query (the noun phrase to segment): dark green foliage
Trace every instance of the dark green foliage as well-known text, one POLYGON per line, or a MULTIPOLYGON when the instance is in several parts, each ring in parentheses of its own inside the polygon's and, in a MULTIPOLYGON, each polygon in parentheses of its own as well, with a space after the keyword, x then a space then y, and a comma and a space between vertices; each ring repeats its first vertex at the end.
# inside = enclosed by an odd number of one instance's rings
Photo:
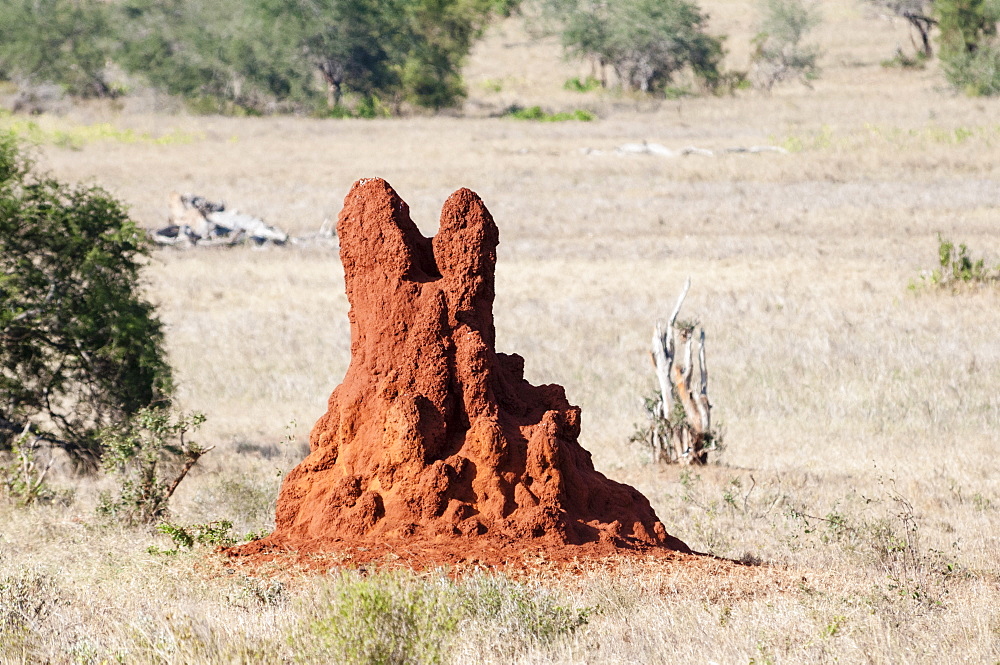
POLYGON ((997 24, 1000 19, 1000 3, 996 0, 936 0, 934 7, 940 33, 940 57, 947 80, 956 88, 974 96, 1000 94, 1000 45, 997 34, 997 24))
POLYGON ((7 448, 28 422, 84 462, 95 462, 100 450, 95 435, 99 429, 122 420, 169 394, 171 382, 162 344, 163 332, 152 305, 141 296, 140 268, 148 250, 146 237, 129 218, 121 204, 100 188, 71 188, 50 178, 34 176, 13 137, 0 135, 0 444, 7 448))
POLYGON ((707 18, 695 4, 682 0, 621 0, 611 3, 594 0, 546 0, 545 12, 556 25, 567 54, 594 61, 600 67, 611 66, 623 88, 646 92, 662 92, 682 69, 688 68, 710 87, 714 87, 720 79, 719 65, 723 56, 722 39, 705 33, 707 18))
POLYGON ((83 97, 112 97, 121 92, 108 83, 105 72, 108 61, 113 51, 115 34, 107 3, 96 0, 0 0, 0 68, 6 75, 20 78, 32 83, 53 82, 62 85, 68 93, 83 97))

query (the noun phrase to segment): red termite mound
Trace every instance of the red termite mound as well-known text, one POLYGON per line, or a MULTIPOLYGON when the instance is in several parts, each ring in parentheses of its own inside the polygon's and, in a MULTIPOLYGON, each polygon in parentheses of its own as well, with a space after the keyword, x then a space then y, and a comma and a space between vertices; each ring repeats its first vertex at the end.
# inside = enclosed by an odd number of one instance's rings
POLYGON ((310 435, 310 454, 285 479, 278 502, 275 533, 240 550, 246 554, 286 549, 313 552, 386 544, 446 546, 460 551, 514 551, 519 545, 542 549, 581 545, 580 554, 661 548, 688 552, 687 546, 667 533, 645 497, 633 488, 610 480, 594 469, 590 454, 579 445, 580 409, 570 405, 559 385, 532 386, 523 377, 524 361, 519 355, 496 353, 493 312, 497 227, 478 195, 467 189, 458 190, 444 203, 438 235, 425 239, 411 220, 406 202, 382 179, 364 179, 353 184, 337 224, 350 309, 352 343, 350 368, 310 435))

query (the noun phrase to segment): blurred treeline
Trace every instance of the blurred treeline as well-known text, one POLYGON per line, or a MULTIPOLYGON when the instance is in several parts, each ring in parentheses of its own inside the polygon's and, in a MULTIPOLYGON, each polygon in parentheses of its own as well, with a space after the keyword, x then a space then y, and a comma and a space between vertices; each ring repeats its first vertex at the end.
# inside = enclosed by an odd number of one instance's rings
POLYGON ((457 105, 466 94, 460 73, 463 61, 491 18, 511 12, 511 0, 0 0, 0 77, 23 85, 55 84, 74 97, 114 98, 142 85, 183 98, 197 111, 259 114, 292 111, 325 115, 376 115, 397 112, 404 107, 439 109, 457 105))

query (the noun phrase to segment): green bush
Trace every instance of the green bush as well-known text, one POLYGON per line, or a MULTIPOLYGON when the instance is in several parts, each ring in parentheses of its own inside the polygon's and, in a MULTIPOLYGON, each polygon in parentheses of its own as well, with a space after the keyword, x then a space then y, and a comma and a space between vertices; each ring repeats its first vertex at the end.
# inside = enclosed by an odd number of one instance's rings
POLYGON ((971 53, 961 53, 941 58, 943 71, 948 82, 956 89, 961 91, 970 96, 995 96, 1000 94, 1000 48, 993 46, 985 46, 971 53))
POLYGON ((170 395, 171 373, 165 359, 162 328, 152 305, 143 298, 140 271, 148 251, 148 238, 129 218, 123 205, 99 188, 72 188, 47 177, 33 175, 32 166, 12 136, 0 134, 0 447, 8 448, 25 427, 67 450, 76 461, 94 466, 101 453, 97 432, 170 395))
MULTIPOLYGON (((944 238, 938 233, 938 267, 922 274, 919 281, 924 285, 934 287, 948 287, 953 288, 963 285, 994 284, 1000 281, 1000 265, 993 267, 988 267, 984 258, 974 259, 970 254, 969 248, 964 243, 957 246, 951 241, 944 238)), ((911 283, 910 288, 915 290, 917 283, 911 283)))
POLYGON ((946 79, 955 88, 973 96, 990 96, 1000 94, 1000 43, 997 32, 997 24, 1000 19, 1000 3, 996 0, 936 0, 934 8, 940 32, 940 58, 946 79))
POLYGON ((715 88, 721 75, 719 66, 723 56, 722 39, 705 33, 708 18, 695 3, 684 0, 622 0, 611 3, 594 0, 543 0, 543 13, 555 32, 559 34, 564 48, 569 55, 591 60, 600 66, 611 66, 622 86, 627 89, 659 94, 683 69, 689 69, 710 88, 715 88))
POLYGON ((127 524, 149 524, 166 515, 168 502, 179 484, 202 455, 211 450, 187 439, 187 434, 197 429, 206 420, 202 414, 174 414, 167 408, 144 408, 127 422, 102 431, 102 440, 105 451, 102 463, 104 470, 118 479, 119 487, 115 495, 103 493, 98 509, 99 514, 109 516, 127 524))

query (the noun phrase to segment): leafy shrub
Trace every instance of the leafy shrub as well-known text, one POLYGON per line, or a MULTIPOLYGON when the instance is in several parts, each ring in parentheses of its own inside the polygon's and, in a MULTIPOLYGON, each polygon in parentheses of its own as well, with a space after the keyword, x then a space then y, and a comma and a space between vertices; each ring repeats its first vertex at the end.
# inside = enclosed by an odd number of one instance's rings
POLYGON ((818 49, 803 44, 806 34, 821 22, 817 4, 807 4, 801 0, 763 0, 760 30, 753 40, 755 49, 752 58, 752 70, 751 77, 757 87, 769 91, 778 83, 790 79, 797 79, 807 85, 819 75, 817 61, 819 54, 818 49))
POLYGON ((985 46, 970 53, 961 53, 946 57, 942 57, 942 65, 946 78, 952 86, 970 96, 995 96, 1000 94, 1000 47, 985 46))
MULTIPOLYGON (((939 267, 920 275, 920 283, 927 286, 956 288, 961 285, 990 284, 1000 281, 1000 265, 992 268, 986 266, 985 258, 973 259, 966 244, 961 244, 956 248, 955 244, 938 234, 938 251, 939 267)), ((916 288, 917 283, 910 283, 911 290, 916 288)))
POLYGON ((166 408, 149 408, 140 410, 129 422, 103 431, 103 443, 106 451, 101 463, 105 470, 119 479, 120 486, 115 496, 104 493, 97 510, 101 514, 114 517, 128 524, 149 524, 166 515, 168 501, 177 487, 201 456, 210 450, 186 439, 188 433, 197 429, 206 420, 201 413, 175 415, 166 408))
POLYGON ((123 205, 99 188, 71 188, 52 179, 32 175, 32 166, 11 135, 0 134, 0 447, 8 447, 29 423, 32 431, 64 448, 75 460, 95 467, 100 452, 97 430, 123 420, 169 393, 171 380, 162 344, 163 332, 152 305, 142 297, 140 271, 149 246, 146 237, 127 216, 123 205))
POLYGON ((0 464, 0 481, 5 487, 7 496, 17 504, 23 506, 37 502, 47 503, 61 497, 68 498, 70 493, 56 491, 47 483, 47 475, 54 461, 51 447, 44 444, 40 437, 32 435, 25 430, 11 445, 10 458, 6 463, 0 464), (44 447, 48 449, 48 455, 43 464, 41 457, 41 451, 44 447))
POLYGON ((683 70, 688 69, 709 87, 714 87, 720 76, 719 65, 723 55, 722 40, 705 32, 707 17, 695 3, 684 0, 623 0, 609 3, 596 0, 544 0, 543 12, 559 34, 564 48, 569 55, 595 61, 600 67, 611 66, 623 88, 658 94, 683 70))
POLYGON ((953 87, 973 96, 990 96, 1000 94, 1000 45, 997 34, 997 25, 1000 20, 1000 3, 988 0, 938 0, 933 4, 940 31, 940 58, 946 78, 953 87))

